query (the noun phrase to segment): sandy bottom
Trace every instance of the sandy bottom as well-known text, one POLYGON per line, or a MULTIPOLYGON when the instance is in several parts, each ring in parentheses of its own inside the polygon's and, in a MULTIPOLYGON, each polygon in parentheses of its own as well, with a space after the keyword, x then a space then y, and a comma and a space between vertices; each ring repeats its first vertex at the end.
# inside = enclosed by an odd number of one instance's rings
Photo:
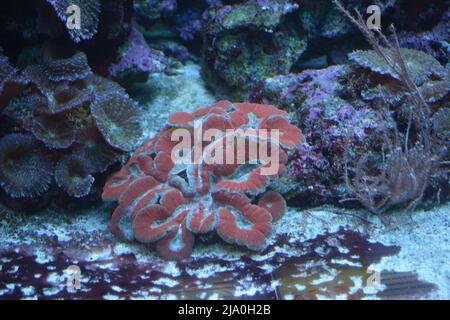
POLYGON ((0 298, 124 299, 250 299, 254 298, 279 299, 450 299, 450 269, 449 265, 450 249, 448 235, 450 223, 450 205, 443 206, 430 211, 418 211, 397 228, 388 230, 375 218, 369 218, 370 222, 363 222, 364 213, 329 207, 322 207, 301 211, 290 208, 284 217, 276 223, 274 233, 269 245, 263 252, 255 253, 224 243, 218 239, 198 240, 191 258, 178 262, 166 261, 156 256, 152 247, 120 242, 111 235, 107 226, 112 206, 106 204, 80 212, 59 213, 47 211, 31 216, 4 213, 0 223, 0 298), (73 286, 78 278, 81 286, 73 286))

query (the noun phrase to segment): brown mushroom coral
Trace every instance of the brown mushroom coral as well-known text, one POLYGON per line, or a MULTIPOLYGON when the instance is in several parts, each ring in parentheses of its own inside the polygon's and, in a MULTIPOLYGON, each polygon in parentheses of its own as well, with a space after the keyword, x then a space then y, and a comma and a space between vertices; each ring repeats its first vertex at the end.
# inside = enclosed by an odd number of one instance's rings
MULTIPOLYGON (((72 197, 81 198, 91 193, 95 174, 105 173, 110 166, 120 158, 124 151, 131 151, 138 143, 142 133, 140 110, 127 94, 124 88, 112 81, 92 73, 86 54, 82 52, 74 52, 71 46, 61 46, 54 43, 48 43, 39 48, 36 59, 21 59, 22 72, 18 72, 0 52, 0 110, 8 122, 8 126, 2 127, 3 135, 12 132, 30 132, 28 139, 20 138, 20 145, 29 145, 30 138, 37 145, 30 149, 31 162, 45 161, 33 153, 45 153, 45 160, 57 163, 56 170, 49 168, 49 179, 41 176, 40 184, 32 179, 28 182, 20 177, 14 183, 13 174, 23 174, 21 167, 13 168, 9 159, 0 165, 6 170, 1 173, 0 187, 13 197, 34 197, 40 195, 49 189, 53 173, 59 187, 72 197)), ((23 161, 27 170, 33 170, 26 161, 19 157, 19 152, 12 155, 17 158, 19 165, 23 161)), ((6 137, 1 148, 9 152, 13 146, 6 137)), ((89 7, 91 3, 79 0, 70 3, 89 7)), ((56 7, 68 1, 47 1, 56 7)), ((11 153, 1 154, 3 160, 11 153)), ((23 156, 27 155, 26 147, 23 156)), ((42 172, 37 169, 36 174, 42 172)))
POLYGON ((55 167, 55 178, 57 185, 65 191, 72 197, 79 198, 83 197, 89 194, 92 186, 95 180, 93 176, 90 174, 91 170, 88 163, 82 158, 78 156, 69 155, 62 158, 55 167))
POLYGON ((133 150, 142 135, 141 116, 140 111, 133 101, 126 96, 120 93, 110 93, 98 96, 97 96, 94 102, 91 106, 91 113, 99 130, 110 145, 124 151, 129 151, 133 150))
POLYGON ((119 153, 115 152, 107 143, 94 125, 87 125, 79 131, 73 148, 73 152, 84 159, 88 162, 93 173, 104 172, 111 165, 119 159, 119 153))
POLYGON ((0 185, 11 198, 26 198, 39 196, 48 191, 52 181, 52 174, 53 166, 50 158, 41 144, 30 136, 21 134, 10 134, 0 139, 0 185))
POLYGON ((56 59, 50 59, 44 63, 43 70, 47 79, 54 82, 65 81, 74 81, 78 80, 83 79, 92 74, 90 67, 87 60, 87 56, 82 52, 78 52, 72 56, 68 58, 56 59))
POLYGON ((1 54, 1 47, 0 49, 0 111, 16 96, 26 87, 27 81, 23 78, 18 75, 16 69, 9 63, 8 58, 1 54))
POLYGON ((37 92, 44 96, 47 100, 45 105, 40 106, 38 111, 42 113, 53 114, 69 111, 81 106, 89 104, 93 98, 92 93, 86 88, 78 87, 67 81, 53 82, 48 79, 45 74, 45 67, 38 65, 34 65, 24 69, 24 75, 33 85, 37 92))
POLYGON ((46 145, 49 149, 65 149, 70 147, 74 143, 75 139, 75 133, 73 125, 70 121, 67 120, 65 116, 55 115, 44 115, 34 116, 32 123, 32 132, 35 137, 46 145))

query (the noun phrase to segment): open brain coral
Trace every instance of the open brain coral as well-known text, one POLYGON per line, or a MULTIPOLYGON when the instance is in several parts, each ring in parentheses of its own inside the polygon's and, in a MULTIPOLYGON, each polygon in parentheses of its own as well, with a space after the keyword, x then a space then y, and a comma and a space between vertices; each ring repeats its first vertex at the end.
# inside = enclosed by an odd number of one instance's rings
POLYGON ((196 236, 214 231, 226 242, 243 246, 253 250, 263 250, 272 232, 272 221, 278 219, 284 213, 285 203, 281 195, 273 191, 266 192, 270 181, 284 171, 287 158, 285 150, 298 146, 304 139, 300 130, 288 122, 287 113, 272 106, 246 103, 233 104, 227 101, 221 101, 211 106, 199 109, 192 113, 179 112, 172 115, 168 123, 156 137, 148 141, 138 149, 126 165, 109 180, 104 189, 103 199, 113 201, 118 200, 119 204, 113 214, 110 224, 112 232, 121 239, 130 241, 136 240, 142 243, 155 243, 160 256, 170 259, 181 259, 190 256, 196 236), (197 161, 177 161, 177 156, 191 158, 197 151, 195 141, 200 127, 203 133, 215 128, 214 139, 203 138, 197 161), (249 141, 256 141, 256 149, 260 151, 266 147, 271 155, 270 159, 258 157, 251 150, 249 141), (186 140, 194 144, 184 144, 185 139, 180 143, 177 128, 190 133, 186 140), (269 173, 264 171, 275 164, 275 169, 269 173), (238 149, 239 142, 244 142, 243 149, 238 149), (272 134, 271 130, 276 131, 280 135, 272 134))

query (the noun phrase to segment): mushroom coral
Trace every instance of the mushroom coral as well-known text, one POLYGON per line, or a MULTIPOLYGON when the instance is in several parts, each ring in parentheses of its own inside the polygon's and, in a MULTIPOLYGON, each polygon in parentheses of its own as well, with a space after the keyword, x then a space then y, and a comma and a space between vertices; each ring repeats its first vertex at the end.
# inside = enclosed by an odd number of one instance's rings
POLYGON ((87 56, 82 52, 76 52, 73 56, 66 58, 54 59, 50 59, 44 63, 45 67, 44 70, 45 74, 50 81, 56 82, 65 80, 68 81, 73 81, 83 79, 92 74, 92 72, 88 63, 87 56))
POLYGON ((52 7, 55 13, 64 25, 66 25, 69 16, 67 13, 69 6, 75 5, 79 7, 82 15, 81 24, 80 28, 74 28, 68 29, 69 34, 72 40, 77 43, 83 40, 88 40, 92 38, 97 32, 99 21, 100 10, 101 4, 99 0, 46 0, 52 7))
POLYGON ((21 71, 16 70, 0 53, 0 110, 5 103, 4 113, 16 128, 7 128, 6 133, 15 132, 28 132, 30 136, 19 135, 3 138, 1 148, 4 152, 1 156, 0 165, 4 171, 0 175, 0 186, 8 196, 19 199, 41 196, 45 193, 56 194, 56 188, 50 189, 53 173, 58 187, 73 198, 81 198, 91 194, 95 174, 103 174, 126 151, 133 150, 142 134, 140 110, 119 84, 91 72, 85 53, 50 49, 44 55, 41 62, 27 66, 21 71), (35 180, 33 175, 27 182, 25 170, 34 171, 32 163, 43 168, 32 173, 39 177, 35 180), (16 160, 21 165, 16 168, 9 165, 16 160))
POLYGON ((92 185, 95 181, 94 177, 89 173, 92 172, 88 162, 85 159, 78 156, 69 155, 63 157, 56 166, 55 173, 55 179, 58 186, 67 192, 71 197, 80 198, 89 194, 91 190, 92 185))
POLYGON ((44 115, 35 116, 32 122, 32 132, 35 137, 42 142, 50 149, 63 149, 68 148, 74 143, 75 139, 75 131, 72 123, 63 116, 57 115, 44 115))
POLYGON ((48 190, 52 181, 53 166, 51 160, 43 146, 31 136, 20 134, 10 134, 0 139, 0 185, 12 198, 30 197, 39 196, 48 190))
POLYGON ((126 241, 136 241, 147 244, 154 243, 159 254, 168 259, 182 259, 190 256, 196 236, 214 232, 225 241, 259 251, 264 249, 272 232, 272 222, 282 216, 286 205, 281 195, 274 191, 267 191, 270 181, 283 173, 287 159, 286 150, 295 147, 304 141, 301 130, 289 123, 286 112, 269 105, 221 102, 199 109, 192 113, 179 112, 172 115, 167 124, 154 138, 147 141, 136 151, 127 164, 110 178, 104 188, 103 200, 118 201, 118 206, 113 213, 109 226, 115 235, 126 241), (196 143, 199 130, 206 133, 210 129, 215 129, 214 139, 203 136, 200 145, 196 143), (271 159, 264 158, 260 152, 266 148, 271 159), (181 143, 179 133, 190 133, 181 143), (254 152, 252 152, 251 142, 256 142, 254 152), (273 166, 275 170, 265 172, 273 166))
POLYGON ((118 93, 113 92, 108 94, 97 96, 94 102, 91 106, 91 113, 98 128, 110 145, 124 151, 131 151, 138 142, 142 131, 140 120, 140 113, 138 108, 128 96, 118 93))

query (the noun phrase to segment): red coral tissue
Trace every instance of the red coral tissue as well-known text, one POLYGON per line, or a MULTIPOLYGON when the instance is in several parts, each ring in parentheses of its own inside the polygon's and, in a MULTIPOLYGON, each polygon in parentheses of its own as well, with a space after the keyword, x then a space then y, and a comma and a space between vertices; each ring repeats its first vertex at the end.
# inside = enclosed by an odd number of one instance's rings
POLYGON ((271 180, 283 173, 287 159, 286 150, 299 145, 304 139, 300 130, 288 122, 287 113, 272 106, 246 103, 231 103, 227 101, 222 101, 191 113, 178 112, 172 115, 167 125, 154 137, 137 150, 127 164, 108 181, 103 192, 103 199, 119 202, 110 222, 111 231, 121 239, 149 244, 154 243, 159 254, 168 259, 182 259, 189 256, 194 245, 195 236, 214 232, 225 241, 259 251, 265 248, 272 231, 272 222, 283 215, 286 205, 281 195, 268 189, 271 180))

